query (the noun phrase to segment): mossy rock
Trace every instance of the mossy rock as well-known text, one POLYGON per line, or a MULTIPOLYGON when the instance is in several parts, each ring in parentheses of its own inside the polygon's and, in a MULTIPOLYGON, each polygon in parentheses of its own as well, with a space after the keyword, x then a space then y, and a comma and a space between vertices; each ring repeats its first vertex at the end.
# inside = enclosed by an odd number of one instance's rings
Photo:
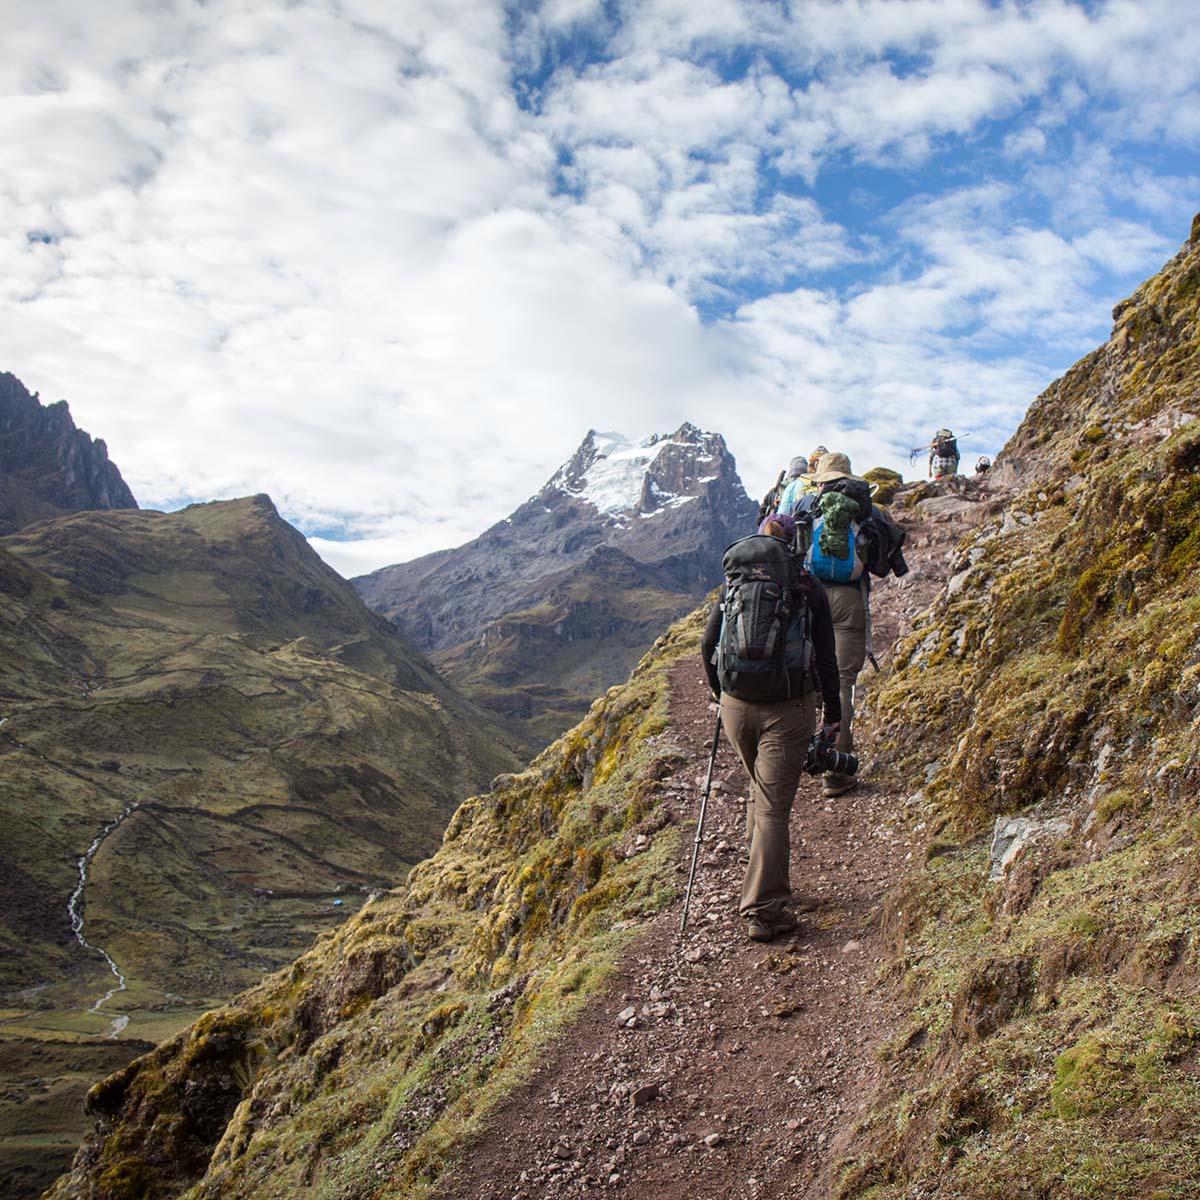
POLYGON ((941 486, 927 480, 918 482, 904 489, 899 499, 904 508, 913 508, 923 500, 930 499, 944 494, 941 486))
POLYGON ((896 493, 904 484, 903 477, 899 473, 884 467, 873 467, 862 476, 875 487, 873 498, 876 504, 883 505, 890 504, 896 493))

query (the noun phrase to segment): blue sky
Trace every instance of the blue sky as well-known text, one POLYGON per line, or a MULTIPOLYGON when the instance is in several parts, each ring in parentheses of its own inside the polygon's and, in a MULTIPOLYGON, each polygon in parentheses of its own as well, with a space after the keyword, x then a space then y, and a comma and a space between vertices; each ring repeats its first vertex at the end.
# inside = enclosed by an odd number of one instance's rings
POLYGON ((0 91, 0 363, 49 400, 67 397, 80 424, 102 437, 143 504, 159 506, 266 491, 337 568, 350 575, 468 539, 509 512, 544 482, 592 427, 640 436, 690 421, 725 434, 751 493, 761 493, 787 458, 820 442, 850 453, 856 466, 907 466, 907 452, 943 424, 972 432, 963 452, 995 454, 1039 390, 1108 335, 1111 307, 1178 250, 1200 201, 1200 33, 1186 6, 1164 0, 984 2, 977 0, 563 0, 507 5, 481 0, 179 0, 161 3, 11 0, 0 91))

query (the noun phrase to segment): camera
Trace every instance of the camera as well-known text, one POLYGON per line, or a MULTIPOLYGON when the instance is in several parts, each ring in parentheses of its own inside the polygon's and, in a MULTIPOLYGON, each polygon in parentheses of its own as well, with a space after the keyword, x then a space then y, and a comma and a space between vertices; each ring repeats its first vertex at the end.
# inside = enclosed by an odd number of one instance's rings
POLYGON ((814 733, 809 745, 804 768, 809 775, 816 775, 829 772, 845 775, 855 775, 859 765, 858 757, 853 754, 839 751, 833 748, 833 740, 824 737, 821 731, 814 733))

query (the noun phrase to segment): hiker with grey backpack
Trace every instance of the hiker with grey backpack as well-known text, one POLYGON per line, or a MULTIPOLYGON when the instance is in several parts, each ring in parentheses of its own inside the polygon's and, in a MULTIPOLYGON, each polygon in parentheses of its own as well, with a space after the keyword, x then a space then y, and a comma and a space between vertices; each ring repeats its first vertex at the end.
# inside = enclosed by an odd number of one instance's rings
POLYGON ((718 736, 722 727, 751 779, 746 828, 749 851, 739 908, 751 940, 766 942, 796 927, 791 911, 789 820, 801 772, 819 773, 833 762, 850 771, 858 765, 849 758, 830 759, 841 716, 834 629, 828 602, 796 551, 796 526, 789 516, 767 516, 758 533, 733 543, 724 554, 725 583, 710 613, 702 641, 702 656, 708 681, 720 705, 718 736), (817 691, 822 697, 824 722, 816 728, 817 691))
POLYGON ((781 472, 775 483, 762 500, 759 507, 756 524, 757 527, 768 517, 779 511, 788 512, 787 508, 783 506, 782 501, 803 474, 809 470, 809 462, 805 456, 801 455, 792 458, 787 469, 781 472))

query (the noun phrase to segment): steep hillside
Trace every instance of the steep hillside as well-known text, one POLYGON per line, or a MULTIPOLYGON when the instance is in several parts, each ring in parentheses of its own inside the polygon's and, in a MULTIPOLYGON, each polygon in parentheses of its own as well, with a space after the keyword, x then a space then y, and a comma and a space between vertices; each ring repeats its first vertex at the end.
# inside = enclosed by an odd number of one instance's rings
MULTIPOLYGON (((138 511, 88 512, 39 523, 0 541, 0 909, 0 1037, 38 1039, 52 1058, 38 1074, 50 1078, 71 1065, 60 1039, 103 1035, 155 1040, 282 964, 361 905, 370 889, 390 886, 436 847, 457 803, 517 761, 490 731, 486 721, 311 551, 262 496, 164 514, 138 511)), ((21 1133, 36 1133, 38 1103, 21 1109, 21 1133)))
MULTIPOLYGON (((408 887, 380 897, 296 964, 94 1089, 88 1101, 98 1125, 56 1197, 345 1195, 411 1197, 449 1192, 455 1196, 570 1196, 617 1173, 633 1195, 730 1195, 716 1164, 733 1169, 731 1157, 707 1158, 718 1096, 741 1084, 739 1138, 749 1155, 763 1142, 745 1117, 788 1106, 772 1095, 780 1060, 800 1035, 783 1020, 813 999, 806 977, 789 975, 803 960, 745 942, 735 912, 740 769, 723 746, 706 854, 687 942, 674 940, 688 844, 680 828, 693 817, 712 718, 698 657, 701 609, 658 640, 626 685, 611 689, 579 724, 519 775, 502 778, 459 810, 437 855, 411 873, 408 887), (771 1043, 732 1072, 721 1069, 726 1055, 739 1055, 768 985, 781 1015, 771 1043), (656 1107, 642 1122, 629 1115, 632 1094, 643 1082, 656 1107), (530 1111, 529 1088, 547 1108, 530 1111), (804 997, 786 998, 798 982, 804 997)), ((882 619, 896 623, 910 593, 922 594, 957 525, 940 525, 914 538, 914 577, 880 605, 882 619)), ((829 897, 819 917, 832 980, 845 981, 841 943, 863 934, 860 907, 829 897)), ((844 997, 832 993, 804 1024, 841 1019, 848 1009, 844 997)), ((853 807, 890 816, 889 804, 850 797, 853 807)), ((716 1140, 734 1146, 734 1125, 720 1124, 716 1140)), ((821 866, 821 890, 842 894, 821 866)), ((824 834, 835 837, 840 816, 829 816, 824 834)))
POLYGON ((889 980, 910 1009, 904 1025, 880 1052, 886 1075, 871 1111, 840 1144, 839 1197, 1191 1197, 1200 1189, 1200 1153, 1193 1130, 1200 1102, 1200 945, 1196 937, 1200 691, 1200 224, 1179 256, 1114 310, 1113 337, 1040 396, 999 460, 1021 488, 959 547, 946 591, 901 645, 895 671, 878 699, 888 759, 912 793, 906 824, 926 841, 925 862, 895 890, 882 915, 889 980))
POLYGON ((540 749, 585 712, 594 695, 624 678, 648 646, 669 623, 692 608, 719 579, 723 547, 751 528, 756 508, 746 495, 722 438, 686 423, 672 434, 631 443, 614 434, 589 433, 574 455, 533 498, 470 544, 376 572, 352 581, 370 606, 391 619, 459 685, 506 720, 532 750, 540 749))
POLYGON ((596 993, 640 925, 676 895, 678 774, 693 769, 667 729, 668 669, 696 647, 700 621, 694 618, 663 638, 625 686, 612 689, 579 724, 519 775, 506 776, 459 810, 438 853, 411 873, 407 887, 381 896, 294 964, 93 1089, 88 1104, 101 1122, 55 1196, 166 1197, 195 1187, 197 1196, 294 1196, 300 1192, 408 1196, 440 1176, 459 1143, 529 1070, 535 1053, 596 993))
POLYGON ((137 508, 137 504, 115 465, 108 458, 105 443, 76 428, 65 400, 45 407, 35 394, 31 395, 14 375, 0 372, 0 534, 10 533, 33 522, 80 510, 137 508))

